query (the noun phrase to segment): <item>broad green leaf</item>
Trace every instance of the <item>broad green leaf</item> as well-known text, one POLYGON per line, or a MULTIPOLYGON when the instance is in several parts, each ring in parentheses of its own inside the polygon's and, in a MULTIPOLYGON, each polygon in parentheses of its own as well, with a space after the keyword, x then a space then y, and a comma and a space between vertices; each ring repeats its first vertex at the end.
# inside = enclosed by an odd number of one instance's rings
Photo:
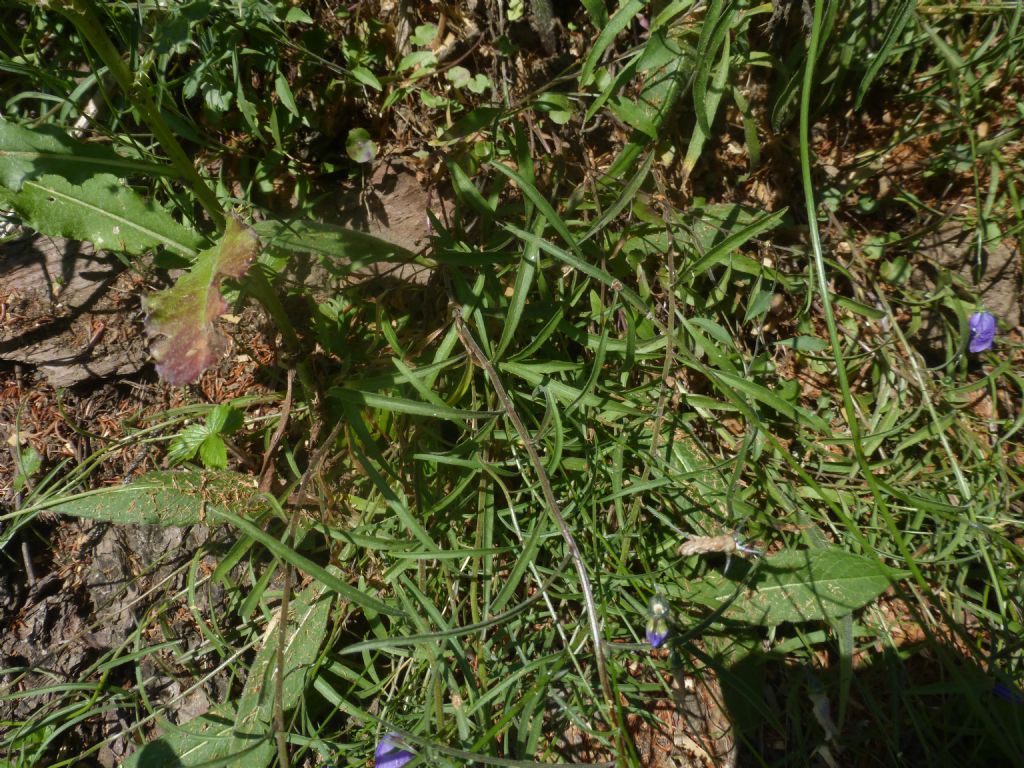
POLYGON ((572 116, 573 112, 573 105, 566 94, 558 92, 549 91, 538 96, 535 102, 535 107, 540 111, 546 112, 551 120, 558 125, 564 125, 568 123, 572 116))
POLYGON ((413 33, 410 38, 411 42, 415 45, 424 47, 430 45, 437 37, 438 33, 438 29, 437 25, 430 23, 417 25, 413 33))
POLYGON ((479 131, 487 129, 504 114, 503 109, 496 107, 483 106, 475 108, 458 120, 442 134, 441 141, 453 141, 473 135, 479 131))
POLYGON ((238 734, 235 730, 238 709, 233 703, 216 705, 208 712, 176 727, 165 719, 157 721, 162 735, 138 749, 122 764, 122 768, 190 768, 214 764, 242 768, 261 768, 269 764, 276 752, 275 742, 265 734, 238 734))
POLYGON ((33 130, 0 119, 0 184, 14 192, 20 191, 24 181, 47 175, 60 175, 71 183, 82 183, 96 175, 106 173, 121 177, 132 174, 178 176, 177 172, 173 167, 125 158, 106 145, 79 142, 53 126, 43 126, 33 130))
POLYGON ((657 138, 657 126, 652 118, 653 111, 648 105, 642 104, 621 96, 613 96, 608 102, 608 108, 618 119, 630 126, 634 130, 644 134, 651 139, 657 138))
POLYGON ((227 469, 227 453, 226 446, 223 439, 217 434, 209 434, 199 446, 199 453, 204 466, 210 469, 227 469))
POLYGON ((172 440, 168 449, 167 459, 170 466, 175 466, 194 457, 202 444, 211 433, 208 427, 204 424, 192 424, 187 426, 177 435, 172 440))
POLYGON ((47 508, 56 513, 122 524, 149 524, 165 526, 183 526, 203 523, 226 522, 264 546, 274 555, 286 561, 348 600, 378 613, 400 615, 398 611, 354 587, 289 547, 250 521, 264 511, 267 503, 258 491, 254 479, 233 472, 215 471, 168 472, 157 471, 148 473, 126 486, 117 486, 83 494, 64 501, 57 501, 47 508))
POLYGON ((301 114, 290 86, 286 77, 282 74, 278 74, 275 80, 275 90, 281 102, 290 113, 296 117, 301 117, 301 114))
POLYGON ((604 28, 608 21, 607 9, 603 0, 583 0, 583 5, 591 21, 595 28, 600 29, 604 28))
POLYGON ((0 189, 0 204, 10 205, 29 226, 44 235, 66 237, 90 242, 98 248, 136 254, 161 246, 186 257, 194 257, 204 238, 174 220, 171 215, 154 203, 144 199, 114 176, 106 174, 91 177, 79 186, 60 176, 46 175, 33 179, 25 179, 19 192, 0 189))
MULTIPOLYGON (((332 600, 325 586, 314 582, 290 601, 288 623, 283 651, 284 673, 281 684, 281 703, 283 711, 288 712, 296 705, 306 686, 307 673, 315 662, 326 633, 332 600)), ((238 711, 235 723, 235 731, 242 734, 265 733, 268 740, 272 739, 271 723, 275 705, 278 648, 281 638, 279 609, 265 631, 262 645, 249 671, 245 686, 237 703, 238 711)), ((247 740, 240 738, 233 741, 233 751, 243 751, 247 740)))
POLYGON ((170 384, 179 385, 196 381, 204 370, 218 361, 225 344, 223 335, 214 325, 215 320, 229 308, 220 291, 220 283, 223 277, 239 278, 245 274, 259 247, 258 239, 254 231, 233 218, 228 221, 226 232, 215 246, 202 252, 193 267, 170 288, 144 298, 143 306, 147 313, 146 326, 147 335, 153 340, 150 346, 159 375, 170 384))
POLYGON ((42 457, 33 445, 29 445, 26 449, 16 448, 18 461, 17 471, 15 475, 13 483, 15 492, 22 490, 42 466, 42 457))
POLYGON ((294 7, 289 8, 284 19, 285 23, 313 24, 314 20, 306 12, 300 8, 292 6, 294 7))
POLYGON ((185 526, 201 523, 213 508, 230 507, 250 516, 265 507, 265 502, 260 499, 255 481, 233 472, 185 472, 153 471, 126 485, 120 485, 86 493, 58 503, 50 507, 50 511, 70 516, 101 520, 118 524, 147 524, 165 526, 185 526))
POLYGON ((778 346, 786 346, 791 348, 795 351, 807 354, 812 353, 820 352, 828 348, 829 344, 827 340, 812 336, 804 335, 781 340, 774 343, 778 346))
POLYGON ((813 621, 843 616, 868 604, 886 589, 898 575, 875 559, 853 554, 837 548, 807 550, 788 550, 766 557, 758 566, 750 583, 737 583, 716 572, 712 572, 688 595, 690 599, 716 610, 724 607, 724 618, 765 626, 773 626, 783 622, 813 621))
POLYGON ((353 68, 351 72, 353 78, 362 84, 372 88, 378 92, 383 90, 382 85, 374 73, 364 66, 360 65, 353 68))

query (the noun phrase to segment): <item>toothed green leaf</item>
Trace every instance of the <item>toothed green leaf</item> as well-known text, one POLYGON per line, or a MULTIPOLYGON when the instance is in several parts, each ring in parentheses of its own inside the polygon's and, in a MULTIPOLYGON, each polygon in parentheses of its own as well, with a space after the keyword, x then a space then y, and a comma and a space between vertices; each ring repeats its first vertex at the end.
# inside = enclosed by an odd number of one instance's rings
POLYGON ((253 230, 235 219, 229 219, 225 234, 215 246, 202 252, 190 272, 179 278, 175 285, 168 289, 144 298, 143 305, 147 313, 146 330, 151 340, 150 349, 160 376, 169 383, 177 385, 195 382, 204 371, 218 360, 224 348, 224 337, 214 324, 217 318, 227 310, 228 306, 220 291, 222 277, 243 277, 259 248, 258 238, 253 230))
POLYGON ((154 202, 145 200, 116 177, 109 174, 99 174, 78 185, 56 175, 45 175, 35 179, 25 179, 19 192, 0 189, 0 205, 7 205, 14 209, 27 225, 44 235, 65 237, 89 242, 98 248, 136 254, 161 246, 181 255, 193 257, 204 239, 174 220, 172 216, 154 202))
POLYGON ((81 183, 98 174, 107 173, 122 176, 134 173, 150 175, 179 175, 172 167, 121 157, 112 148, 100 144, 79 142, 53 126, 30 129, 0 119, 0 184, 15 192, 20 191, 24 181, 52 174, 63 177, 72 183, 81 183))

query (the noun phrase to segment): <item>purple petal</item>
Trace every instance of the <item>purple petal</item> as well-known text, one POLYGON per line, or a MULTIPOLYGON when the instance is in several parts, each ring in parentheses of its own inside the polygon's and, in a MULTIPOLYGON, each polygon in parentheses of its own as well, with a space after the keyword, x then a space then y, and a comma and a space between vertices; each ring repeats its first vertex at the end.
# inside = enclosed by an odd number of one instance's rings
POLYGON ((969 352, 974 353, 983 352, 991 348, 996 332, 996 319, 990 312, 976 312, 969 317, 969 352))
POLYGON ((385 735, 378 744, 375 753, 375 768, 400 768, 413 759, 413 754, 401 747, 401 737, 397 734, 392 732, 385 735))

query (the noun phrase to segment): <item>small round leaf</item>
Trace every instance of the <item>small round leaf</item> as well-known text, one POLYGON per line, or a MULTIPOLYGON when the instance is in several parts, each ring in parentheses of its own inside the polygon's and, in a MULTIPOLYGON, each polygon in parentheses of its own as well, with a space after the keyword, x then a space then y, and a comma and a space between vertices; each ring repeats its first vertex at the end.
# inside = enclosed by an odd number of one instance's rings
POLYGON ((349 131, 346 144, 346 152, 351 159, 358 163, 370 163, 375 159, 377 152, 376 144, 372 140, 368 132, 362 128, 354 128, 349 131))

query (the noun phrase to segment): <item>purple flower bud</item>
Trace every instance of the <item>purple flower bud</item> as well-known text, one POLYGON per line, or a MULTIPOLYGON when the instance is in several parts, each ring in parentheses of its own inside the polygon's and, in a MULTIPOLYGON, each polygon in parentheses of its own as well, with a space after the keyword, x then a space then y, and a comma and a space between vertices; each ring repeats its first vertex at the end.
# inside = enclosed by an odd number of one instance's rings
POLYGON ((646 639, 652 648, 658 648, 667 640, 669 633, 669 628, 667 622, 663 619, 652 619, 648 620, 646 628, 646 639))
POLYGON ((665 641, 669 634, 668 618, 671 611, 670 605, 664 595, 657 593, 651 597, 648 605, 646 629, 646 639, 653 648, 659 648, 665 641))
POLYGON ((381 739, 376 748, 375 755, 375 768, 400 768, 413 759, 414 755, 402 747, 401 737, 397 733, 389 732, 381 739))
POLYGON ((983 352, 991 348, 996 331, 996 319, 990 312, 976 312, 969 317, 969 352, 974 353, 983 352))

